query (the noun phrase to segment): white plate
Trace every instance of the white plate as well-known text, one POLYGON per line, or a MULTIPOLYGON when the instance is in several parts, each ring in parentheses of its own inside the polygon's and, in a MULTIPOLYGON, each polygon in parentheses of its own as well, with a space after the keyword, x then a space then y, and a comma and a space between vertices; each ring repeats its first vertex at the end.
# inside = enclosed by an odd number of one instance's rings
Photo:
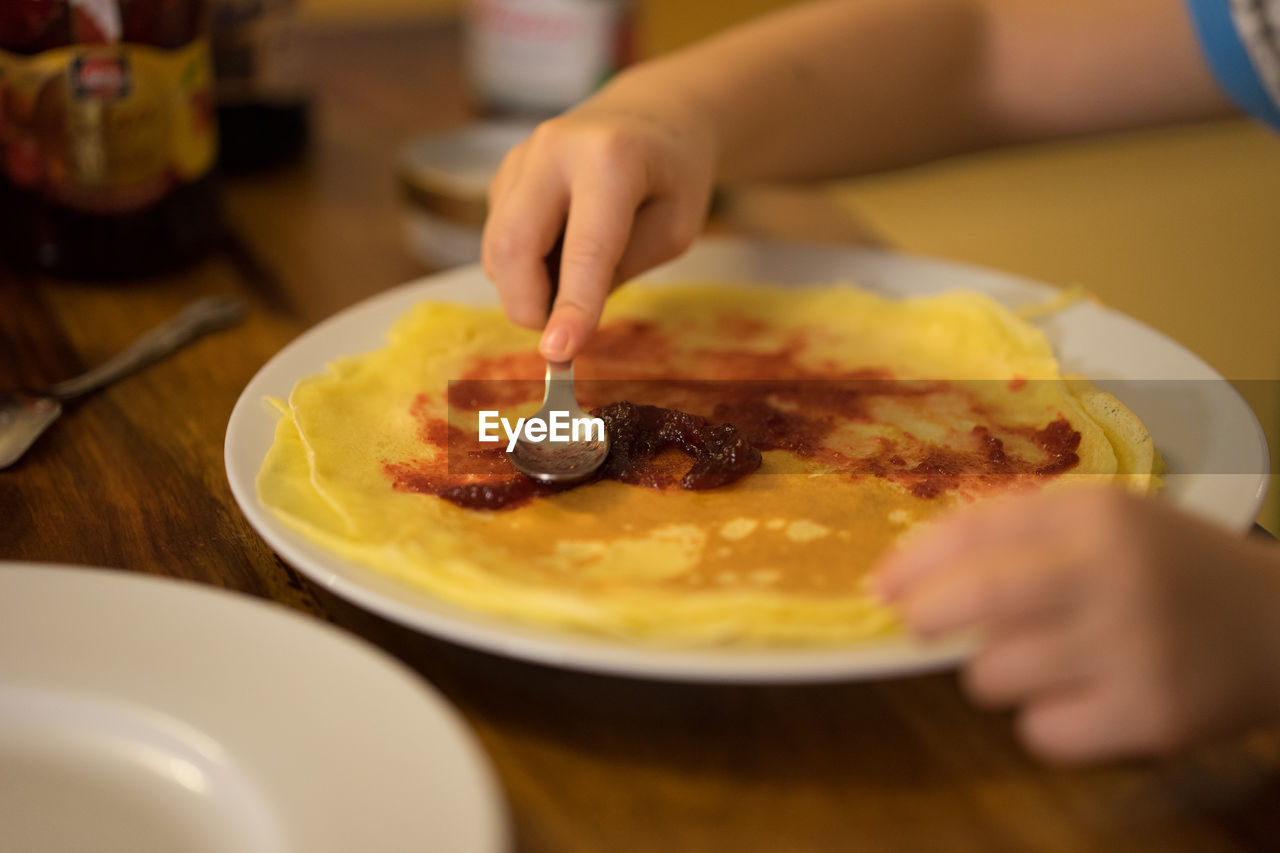
MULTIPOLYGON (((345 310, 300 336, 263 367, 244 390, 229 421, 225 450, 228 475, 234 496, 253 526, 284 559, 333 592, 410 627, 491 652, 559 666, 623 675, 699 681, 776 682, 867 678, 941 668, 954 664, 964 653, 959 646, 926 646, 904 639, 819 651, 659 650, 567 632, 527 626, 469 611, 409 588, 313 544, 280 521, 258 502, 253 482, 273 439, 276 414, 263 400, 268 396, 287 397, 297 379, 319 372, 335 357, 380 348, 391 323, 414 303, 428 299, 480 305, 496 305, 496 294, 478 266, 453 270, 393 289, 345 310)), ((1083 301, 1055 315, 1043 324, 1066 370, 1099 380, 1120 396, 1148 425, 1171 467, 1165 498, 1239 530, 1251 525, 1265 493, 1269 463, 1266 444, 1256 417, 1236 392, 1212 368, 1176 342, 1116 311, 1083 301)), ((983 292, 1011 307, 1042 300, 1056 292, 1046 285, 992 270, 874 250, 707 240, 679 259, 645 276, 646 281, 705 279, 803 284, 849 281, 895 297, 961 288, 983 292)))
POLYGON ((393 659, 324 624, 253 599, 205 587, 102 569, 79 569, 36 564, 0 564, 0 849, 33 853, 94 850, 98 853, 252 853, 382 851, 499 851, 509 845, 505 817, 488 763, 459 718, 434 691, 393 659))

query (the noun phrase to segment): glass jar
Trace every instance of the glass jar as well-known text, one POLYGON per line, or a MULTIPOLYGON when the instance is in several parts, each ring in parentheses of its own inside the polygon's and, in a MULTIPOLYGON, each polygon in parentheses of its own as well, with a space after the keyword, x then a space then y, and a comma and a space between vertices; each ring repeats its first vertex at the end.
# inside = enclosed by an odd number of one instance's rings
POLYGON ((190 260, 212 246, 218 230, 211 175, 217 148, 205 0, 6 0, 0 6, 0 215, 4 254, 14 266, 88 278, 122 278, 158 272, 190 260))
POLYGON ((308 144, 311 126, 311 99, 301 84, 292 45, 296 0, 212 0, 212 42, 219 137, 219 167, 224 173, 254 171, 283 165, 301 158, 308 144))

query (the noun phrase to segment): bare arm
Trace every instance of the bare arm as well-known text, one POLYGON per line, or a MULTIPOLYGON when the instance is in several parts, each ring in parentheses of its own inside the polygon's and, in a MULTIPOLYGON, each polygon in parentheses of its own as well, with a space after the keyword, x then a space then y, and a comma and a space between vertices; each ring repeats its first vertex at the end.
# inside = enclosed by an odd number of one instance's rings
POLYGON ((719 139, 719 175, 723 178, 841 176, 919 161, 974 148, 1162 123, 1224 113, 1231 108, 1203 61, 1182 1, 1174 0, 824 0, 769 15, 652 64, 619 83, 619 94, 637 87, 659 87, 695 99, 709 113, 719 139))
POLYGON ((784 10, 626 72, 586 103, 547 123, 507 158, 490 188, 491 213, 485 232, 483 259, 512 321, 535 328, 546 324, 541 350, 551 360, 572 357, 592 335, 611 287, 685 250, 700 228, 714 182, 761 178, 810 178, 852 174, 913 163, 970 149, 1215 115, 1230 109, 1202 60, 1181 0, 823 0, 784 10), (563 228, 565 237, 559 296, 547 320, 548 284, 542 260, 563 228))

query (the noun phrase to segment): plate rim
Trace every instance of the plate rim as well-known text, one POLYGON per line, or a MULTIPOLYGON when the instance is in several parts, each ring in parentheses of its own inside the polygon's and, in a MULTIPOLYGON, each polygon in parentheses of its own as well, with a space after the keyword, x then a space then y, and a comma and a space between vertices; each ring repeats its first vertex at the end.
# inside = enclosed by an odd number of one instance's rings
MULTIPOLYGON (((356 634, 273 601, 234 590, 172 577, 116 568, 27 560, 4 560, 0 562, 0 589, 15 585, 37 590, 36 595, 58 595, 70 585, 81 597, 107 589, 113 594, 133 598, 137 607, 158 595, 169 606, 201 610, 197 623, 210 615, 204 608, 256 614, 236 621, 236 633, 262 631, 265 624, 306 646, 326 637, 318 653, 332 651, 334 643, 350 652, 353 663, 374 683, 392 685, 406 699, 399 712, 416 718, 425 731, 450 742, 455 756, 464 762, 466 779, 451 774, 449 788, 461 791, 468 786, 478 820, 463 831, 479 850, 501 851, 510 849, 513 837, 509 807, 495 767, 466 718, 435 685, 389 652, 356 634)), ((82 684, 65 681, 61 673, 36 683, 7 674, 0 654, 0 694, 16 691, 17 696, 32 690, 54 696, 72 696, 115 707, 128 707, 163 720, 171 720, 203 735, 209 735, 199 723, 139 697, 135 686, 121 685, 113 692, 82 676, 82 684)), ((223 631, 207 630, 177 637, 158 654, 171 654, 174 646, 196 648, 203 644, 220 642, 223 631)), ((246 702, 244 711, 232 715, 250 721, 250 728, 269 735, 274 724, 253 713, 246 702)), ((307 679, 323 690, 341 691, 341 685, 332 685, 315 670, 307 679)), ((239 669, 229 666, 215 676, 231 684, 241 677, 239 669)), ((146 660, 129 659, 117 664, 128 670, 146 666, 146 660)), ((147 625, 130 622, 129 630, 146 640, 147 625)), ((10 657, 25 657, 29 652, 19 648, 10 657)), ((102 609, 103 618, 111 622, 111 608, 102 609)), ((407 840, 430 843, 430 836, 407 840)), ((267 785, 260 793, 270 795, 274 789, 267 785)))
MULTIPOLYGON (((443 614, 386 596, 368 585, 323 566, 314 566, 305 549, 315 547, 257 503, 255 482, 261 458, 244 481, 236 474, 238 445, 255 407, 265 406, 260 390, 288 362, 335 329, 396 304, 426 297, 429 290, 478 279, 488 283, 479 264, 471 264, 430 274, 387 289, 348 306, 302 332, 270 358, 245 386, 228 420, 223 459, 233 496, 250 525, 284 561, 337 595, 414 630, 485 652, 536 664, 611 676, 694 683, 775 684, 851 681, 922 674, 956 667, 972 652, 972 643, 965 640, 930 645, 905 638, 861 643, 835 649, 732 650, 674 649, 626 643, 565 630, 529 625, 468 610, 404 586, 406 594, 440 603, 443 614)), ((882 263, 913 263, 995 281, 1023 292, 1044 295, 1059 292, 1053 285, 1013 273, 966 262, 883 248, 715 237, 699 239, 693 249, 704 251, 829 253, 833 260, 861 256, 882 263)), ((1269 450, 1258 418, 1235 388, 1192 350, 1147 324, 1107 305, 1092 305, 1114 319, 1133 324, 1196 364, 1204 373, 1225 382, 1236 401, 1250 417, 1255 440, 1269 464, 1269 450)), ((688 254, 639 277, 637 281, 660 281, 670 266, 677 268, 688 254)), ((1263 474, 1252 495, 1253 517, 1260 507, 1269 481, 1263 474)), ((327 556, 364 574, 377 575, 376 571, 330 552, 327 556)), ((491 294, 468 304, 495 305, 497 297, 491 294)), ((328 358, 355 353, 349 348, 328 358)))

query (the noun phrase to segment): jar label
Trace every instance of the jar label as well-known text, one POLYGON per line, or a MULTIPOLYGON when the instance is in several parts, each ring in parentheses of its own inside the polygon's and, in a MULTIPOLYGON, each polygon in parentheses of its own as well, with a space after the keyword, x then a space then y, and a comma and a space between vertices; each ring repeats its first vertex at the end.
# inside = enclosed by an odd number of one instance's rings
POLYGON ((194 181, 210 172, 217 152, 208 41, 200 38, 176 50, 124 43, 80 44, 26 56, 0 50, 0 144, 4 157, 0 169, 14 186, 40 192, 58 204, 91 213, 119 213, 139 209, 161 198, 178 185, 194 181))

